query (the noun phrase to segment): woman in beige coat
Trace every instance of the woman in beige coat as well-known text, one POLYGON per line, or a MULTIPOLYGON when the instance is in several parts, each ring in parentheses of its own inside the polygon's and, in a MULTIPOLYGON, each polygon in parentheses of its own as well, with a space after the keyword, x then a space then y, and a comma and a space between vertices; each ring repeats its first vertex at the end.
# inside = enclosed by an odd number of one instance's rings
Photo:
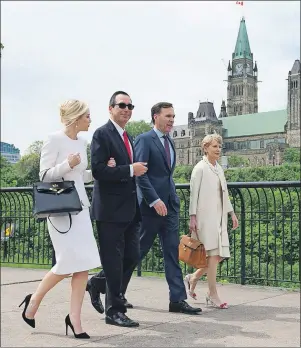
POLYGON ((227 303, 221 301, 218 295, 216 285, 217 264, 224 259, 230 257, 229 244, 227 225, 228 213, 230 213, 233 221, 233 229, 238 228, 238 221, 229 199, 226 181, 222 168, 217 162, 220 156, 222 144, 222 137, 216 133, 205 136, 202 142, 202 148, 204 155, 203 160, 196 164, 192 172, 190 186, 190 204, 189 208, 190 222, 189 228, 192 234, 192 238, 198 239, 204 244, 207 254, 207 268, 199 269, 194 274, 188 274, 185 278, 188 288, 189 295, 196 300, 196 295, 194 291, 197 281, 207 272, 207 276, 209 292, 206 296, 206 302, 217 308, 224 309, 228 308, 227 303))

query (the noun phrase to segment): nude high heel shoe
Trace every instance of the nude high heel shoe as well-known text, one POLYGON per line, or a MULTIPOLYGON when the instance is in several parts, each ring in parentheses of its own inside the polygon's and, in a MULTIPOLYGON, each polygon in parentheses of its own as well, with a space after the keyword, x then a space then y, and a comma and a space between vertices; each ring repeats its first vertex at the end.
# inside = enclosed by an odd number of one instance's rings
POLYGON ((190 296, 195 300, 197 300, 196 293, 191 291, 191 287, 194 286, 195 288, 197 281, 198 280, 194 281, 191 281, 191 274, 187 274, 189 275, 186 275, 184 279, 187 285, 188 291, 189 296, 190 296))
POLYGON ((212 297, 208 296, 210 295, 208 293, 206 296, 206 303, 208 307, 208 303, 215 308, 224 309, 228 309, 228 304, 226 302, 224 303, 219 304, 221 305, 216 304, 213 300, 212 297))

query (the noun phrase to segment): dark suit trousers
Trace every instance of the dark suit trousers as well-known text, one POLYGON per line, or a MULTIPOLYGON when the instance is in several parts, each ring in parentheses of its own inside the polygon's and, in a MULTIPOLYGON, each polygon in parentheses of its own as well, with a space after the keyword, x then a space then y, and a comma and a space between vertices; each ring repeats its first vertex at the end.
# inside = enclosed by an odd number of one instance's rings
MULTIPOLYGON (((172 208, 168 208, 168 215, 165 217, 149 215, 143 215, 140 230, 140 262, 146 256, 153 244, 158 233, 159 235, 160 241, 163 252, 165 272, 165 276, 169 286, 169 296, 171 302, 176 302, 187 299, 186 289, 183 280, 182 270, 179 264, 178 250, 179 244, 179 216, 172 208)), ((129 271, 133 273, 135 266, 129 271)), ((124 294, 127 288, 123 288, 123 292, 124 294)), ((131 278, 128 274, 126 278, 131 278)))
POLYGON ((120 297, 123 288, 128 286, 131 274, 128 270, 134 268, 139 259, 139 232, 137 229, 137 222, 133 221, 129 223, 112 223, 96 221, 98 233, 100 257, 104 272, 92 277, 93 284, 99 284, 98 288, 100 292, 103 292, 104 276, 105 274, 106 286, 106 299, 105 304, 106 314, 111 315, 114 313, 119 312, 126 313, 126 308, 124 302, 120 297))

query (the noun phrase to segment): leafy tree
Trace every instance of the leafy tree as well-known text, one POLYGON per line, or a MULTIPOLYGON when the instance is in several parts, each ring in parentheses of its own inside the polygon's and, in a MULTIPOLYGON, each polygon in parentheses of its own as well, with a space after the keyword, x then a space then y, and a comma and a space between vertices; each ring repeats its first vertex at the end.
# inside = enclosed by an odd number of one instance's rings
POLYGON ((18 176, 17 185, 20 186, 32 186, 34 182, 40 181, 39 180, 39 169, 40 155, 36 153, 30 153, 32 154, 27 154, 23 156, 22 157, 18 163, 16 163, 16 171, 18 176))
POLYGON ((17 174, 15 169, 15 165, 8 162, 5 158, 1 156, 0 162, 1 180, 1 187, 12 187, 17 185, 17 174))
POLYGON ((40 156, 43 144, 43 141, 38 140, 38 141, 33 142, 26 151, 26 154, 36 154, 40 156))
POLYGON ((185 166, 177 166, 174 171, 173 177, 176 183, 189 183, 190 181, 191 174, 193 169, 193 166, 189 165, 185 166))
POLYGON ((140 121, 134 121, 128 122, 128 124, 126 126, 126 130, 130 136, 131 136, 135 139, 138 135, 146 132, 152 129, 152 126, 144 121, 142 120, 140 121))
POLYGON ((18 178, 17 182, 17 186, 32 186, 34 182, 39 181, 39 175, 40 157, 43 141, 34 141, 28 148, 25 153, 26 153, 15 166, 16 172, 18 178))
POLYGON ((263 181, 300 181, 300 165, 296 164, 285 164, 278 166, 273 166, 253 167, 245 168, 229 169, 225 170, 225 175, 228 182, 246 182, 250 181, 254 182, 263 181))
POLYGON ((284 158, 283 156, 284 162, 289 163, 299 163, 300 165, 301 160, 301 156, 300 149, 296 148, 286 148, 284 152, 284 158))
POLYGON ((230 168, 239 167, 248 167, 249 165, 249 164, 248 160, 241 156, 232 155, 234 156, 228 156, 228 165, 230 168))

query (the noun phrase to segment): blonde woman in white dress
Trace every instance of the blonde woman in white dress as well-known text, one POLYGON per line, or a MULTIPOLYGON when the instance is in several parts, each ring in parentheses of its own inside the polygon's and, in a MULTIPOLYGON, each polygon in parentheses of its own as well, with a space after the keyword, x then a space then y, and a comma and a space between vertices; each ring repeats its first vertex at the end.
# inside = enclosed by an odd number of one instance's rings
MULTIPOLYGON (((67 231, 69 227, 69 217, 51 217, 51 223, 47 220, 48 229, 55 252, 56 258, 56 264, 45 276, 34 293, 26 296, 23 302, 25 306, 22 316, 25 322, 32 327, 35 327, 35 315, 42 300, 49 290, 72 273, 71 285, 72 289, 71 294, 70 313, 65 317, 66 335, 69 326, 73 332, 75 338, 90 338, 89 334, 83 331, 81 323, 81 310, 88 277, 88 270, 101 266, 99 253, 96 241, 94 237, 89 211, 90 204, 86 192, 84 184, 93 181, 91 171, 87 169, 87 142, 78 136, 79 132, 88 130, 91 122, 89 109, 86 103, 76 100, 68 100, 60 106, 61 122, 65 125, 64 130, 51 134, 44 143, 41 153, 40 164, 40 181, 45 173, 44 181, 49 182, 65 180, 74 180, 75 184, 83 209, 78 215, 72 215, 72 225, 69 231, 63 235, 56 230, 67 231)), ((108 164, 114 166, 114 161, 110 160, 108 164)))
POLYGON ((185 278, 188 288, 188 292, 191 297, 196 299, 196 295, 194 291, 197 283, 201 276, 207 273, 207 278, 209 291, 206 296, 206 302, 217 308, 224 309, 228 308, 227 302, 222 302, 217 293, 216 281, 217 267, 219 262, 226 258, 230 257, 228 232, 227 231, 227 225, 228 213, 231 214, 234 229, 238 228, 238 221, 229 198, 226 181, 223 170, 217 161, 220 157, 222 145, 222 139, 220 135, 216 134, 212 134, 204 137, 202 144, 202 148, 204 155, 203 160, 197 163, 192 172, 190 184, 190 204, 189 208, 190 222, 189 226, 193 238, 199 239, 204 245, 208 256, 207 260, 208 264, 207 268, 199 269, 192 274, 188 274, 185 278))

